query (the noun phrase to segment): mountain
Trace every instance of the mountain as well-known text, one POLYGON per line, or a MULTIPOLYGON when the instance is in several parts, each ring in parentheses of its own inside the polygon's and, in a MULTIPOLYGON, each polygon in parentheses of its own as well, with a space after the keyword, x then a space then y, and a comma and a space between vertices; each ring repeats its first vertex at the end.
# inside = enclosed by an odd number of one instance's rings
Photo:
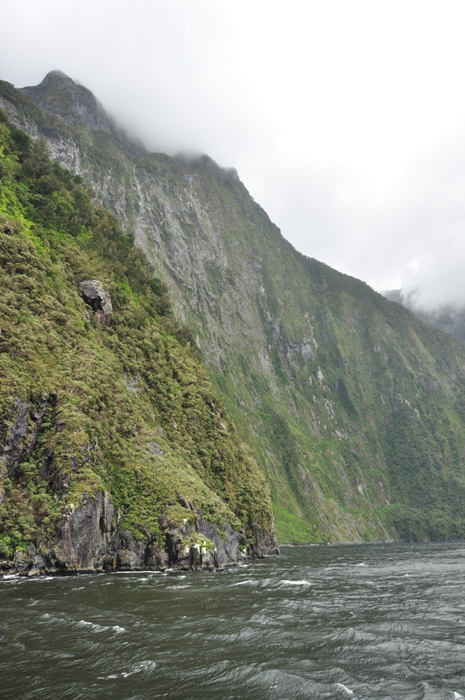
POLYGON ((0 112, 0 525, 0 569, 32 573, 110 569, 211 568, 242 561, 246 555, 261 556, 276 552, 270 497, 265 477, 236 432, 221 399, 207 375, 187 330, 174 320, 163 284, 155 276, 145 256, 109 213, 96 206, 81 179, 50 160, 43 143, 10 126, 0 112))
POLYGON ((460 341, 424 324, 405 308, 384 298, 364 284, 296 251, 250 195, 234 170, 222 169, 207 156, 193 158, 146 152, 140 144, 129 139, 106 115, 94 96, 62 73, 50 73, 39 86, 18 90, 8 83, 0 83, 0 105, 17 127, 34 137, 46 138, 53 158, 90 184, 100 202, 120 220, 123 230, 131 233, 168 289, 177 321, 189 325, 209 373, 238 429, 268 477, 279 537, 282 542, 322 542, 465 537, 465 395, 465 348, 460 341))
POLYGON ((424 309, 416 303, 416 293, 405 293, 401 290, 389 290, 382 293, 386 298, 401 304, 410 310, 421 320, 464 341, 465 341, 465 307, 452 303, 439 305, 432 309, 424 309))

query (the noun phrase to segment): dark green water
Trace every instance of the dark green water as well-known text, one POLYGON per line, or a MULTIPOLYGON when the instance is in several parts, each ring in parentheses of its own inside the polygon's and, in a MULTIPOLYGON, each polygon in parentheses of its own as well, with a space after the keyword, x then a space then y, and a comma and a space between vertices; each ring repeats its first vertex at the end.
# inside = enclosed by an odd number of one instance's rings
POLYGON ((27 699, 89 699, 106 698, 141 700, 155 698, 246 698, 278 700, 300 698, 391 698, 460 700, 465 694, 465 543, 451 543, 284 548, 281 558, 252 564, 247 567, 211 574, 174 574, 134 573, 31 580, 8 579, 0 582, 0 697, 27 699))

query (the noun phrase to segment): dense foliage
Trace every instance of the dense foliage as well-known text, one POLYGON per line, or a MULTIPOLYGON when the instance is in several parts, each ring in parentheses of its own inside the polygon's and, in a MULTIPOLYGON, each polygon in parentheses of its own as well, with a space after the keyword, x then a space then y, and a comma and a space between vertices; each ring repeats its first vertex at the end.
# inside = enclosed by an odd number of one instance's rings
POLYGON ((0 439, 4 444, 20 406, 27 406, 29 426, 19 467, 9 471, 0 463, 0 554, 8 555, 51 537, 61 515, 101 489, 111 493, 123 526, 149 542, 157 539, 162 512, 175 522, 193 515, 183 504, 192 503, 208 518, 219 525, 226 522, 249 533, 254 522, 269 530, 272 520, 268 490, 264 476, 237 435, 219 396, 203 368, 188 330, 175 322, 165 289, 129 236, 123 235, 116 219, 97 206, 82 180, 49 159, 47 145, 10 126, 2 113, 0 127, 0 439), (111 325, 102 328, 79 294, 78 284, 85 279, 99 279, 111 295, 113 310, 111 325))

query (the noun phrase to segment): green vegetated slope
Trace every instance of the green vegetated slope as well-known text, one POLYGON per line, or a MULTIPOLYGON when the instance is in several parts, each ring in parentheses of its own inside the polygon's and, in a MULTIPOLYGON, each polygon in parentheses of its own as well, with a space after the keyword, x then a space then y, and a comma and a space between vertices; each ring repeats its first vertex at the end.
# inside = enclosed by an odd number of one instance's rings
POLYGON ((244 534, 254 550, 254 528, 259 527, 272 540, 272 516, 268 487, 263 474, 240 439, 191 342, 189 332, 172 317, 164 285, 154 276, 145 256, 121 230, 115 218, 96 205, 81 179, 48 158, 46 145, 9 126, 0 111, 0 457, 0 556, 11 557, 15 551, 25 551, 32 542, 38 547, 54 537, 59 519, 99 492, 111 494, 119 526, 145 543, 161 539, 160 516, 169 524, 191 521, 193 508, 220 528, 226 523, 244 534), (79 293, 78 283, 98 278, 111 296, 113 311, 110 325, 103 328, 79 293))
POLYGON ((118 215, 125 230, 134 230, 136 243, 144 249, 158 275, 169 288, 177 318, 188 323, 219 391, 239 430, 268 476, 280 542, 354 541, 399 538, 445 538, 465 535, 465 423, 465 349, 462 343, 420 322, 409 311, 375 293, 365 284, 297 253, 250 195, 234 171, 221 169, 207 156, 191 159, 148 153, 128 140, 107 120, 91 93, 59 73, 50 74, 40 86, 19 91, 6 83, 0 84, 0 101, 16 124, 35 136, 45 136, 55 158, 85 178, 104 205, 118 215))

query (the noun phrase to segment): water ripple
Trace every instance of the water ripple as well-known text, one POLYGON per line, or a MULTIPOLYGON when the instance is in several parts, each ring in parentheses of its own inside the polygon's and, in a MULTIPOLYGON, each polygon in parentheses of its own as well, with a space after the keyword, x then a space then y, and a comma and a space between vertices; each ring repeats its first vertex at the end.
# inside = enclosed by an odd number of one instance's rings
POLYGON ((465 696, 465 542, 452 543, 286 548, 279 560, 268 560, 220 573, 196 575, 156 574, 149 572, 122 572, 115 575, 30 580, 17 578, 0 581, 0 610, 2 614, 0 670, 2 699, 49 700, 50 696, 73 700, 149 700, 166 697, 190 700, 229 698, 264 700, 326 699, 383 700, 464 700, 465 696))

